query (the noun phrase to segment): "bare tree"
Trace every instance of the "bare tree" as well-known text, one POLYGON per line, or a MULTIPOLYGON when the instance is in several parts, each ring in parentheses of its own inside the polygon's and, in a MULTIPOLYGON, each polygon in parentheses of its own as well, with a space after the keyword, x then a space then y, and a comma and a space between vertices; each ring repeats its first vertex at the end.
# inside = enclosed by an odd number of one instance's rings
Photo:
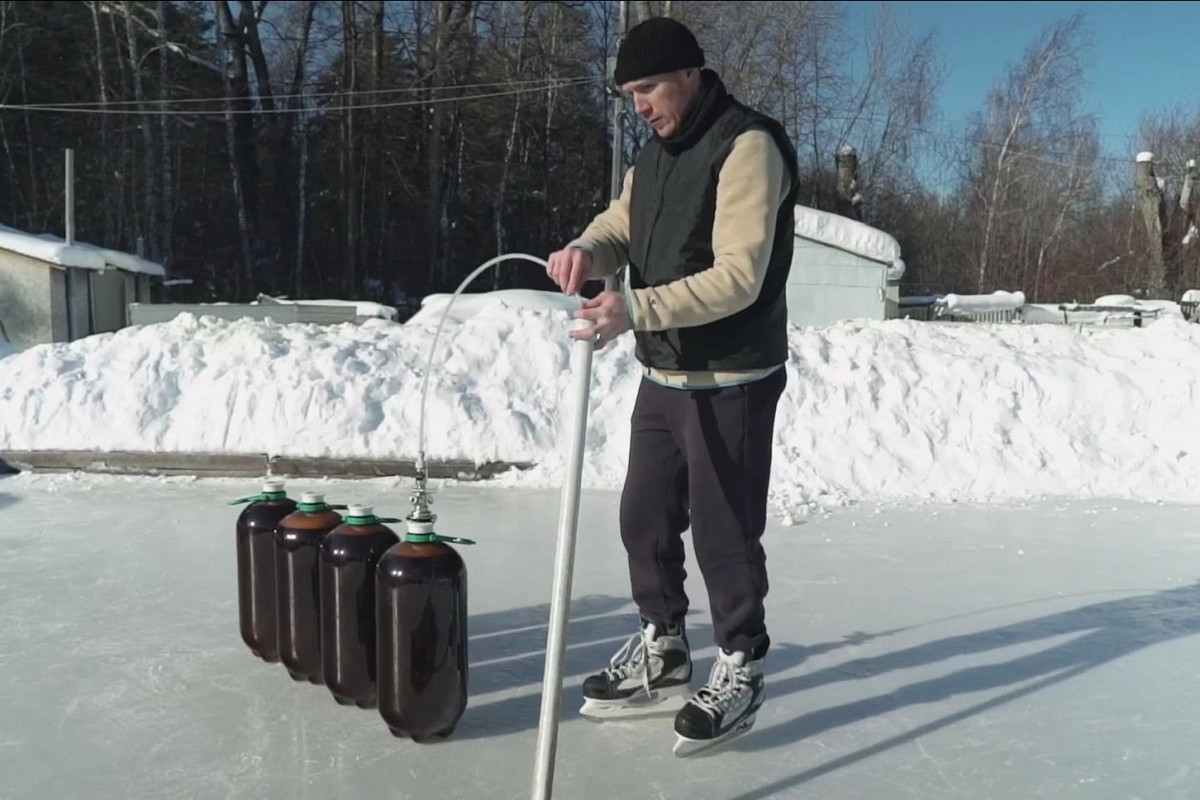
POLYGON ((234 26, 232 13, 226 0, 215 0, 214 5, 217 18, 218 47, 222 58, 222 78, 225 97, 225 118, 229 165, 235 201, 243 264, 242 278, 244 291, 251 292, 255 281, 255 262, 251 240, 254 222, 250 203, 251 187, 247 185, 244 148, 239 145, 238 122, 234 119, 235 101, 243 112, 248 109, 247 96, 247 64, 239 33, 234 26))
POLYGON ((1148 240, 1149 254, 1149 277, 1147 289, 1152 298, 1166 298, 1167 286, 1167 278, 1164 249, 1165 207, 1163 188, 1155 174, 1153 153, 1144 152, 1136 159, 1136 170, 1138 193, 1148 240))
POLYGON ((356 139, 356 116, 353 106, 359 101, 351 94, 358 91, 358 47, 357 24, 354 0, 342 0, 343 33, 342 72, 342 90, 350 94, 343 95, 342 138, 342 196, 345 213, 344 224, 345 245, 343 266, 345 278, 344 290, 356 293, 360 287, 358 250, 359 244, 359 224, 361 193, 359 182, 359 145, 356 139))
MULTIPOLYGON (((172 258, 172 238, 175 212, 173 187, 171 118, 166 114, 159 114, 159 183, 160 187, 158 220, 159 230, 158 254, 163 263, 170 265, 172 258)), ((169 48, 164 45, 168 38, 166 4, 164 0, 156 0, 156 22, 160 43, 157 47, 159 66, 159 93, 160 109, 166 109, 171 98, 171 83, 169 77, 169 48)))
MULTIPOLYGON (((1041 290, 1048 257, 1061 242, 1072 218, 1080 211, 1084 196, 1094 188, 1094 170, 1099 151, 1099 137, 1097 120, 1089 118, 1079 123, 1080 127, 1075 129, 1069 161, 1054 172, 1058 185, 1045 194, 1054 222, 1047 232, 1045 222, 1045 216, 1041 214, 1023 214, 1026 224, 1035 225, 1041 230, 1031 295, 1034 302, 1041 300, 1041 290)), ((1022 274, 1024 283, 1025 270, 1022 274)))
POLYGON ((138 109, 142 114, 139 123, 143 144, 141 168, 144 185, 143 210, 144 234, 149 245, 150 258, 157 258, 160 245, 158 220, 159 216, 160 202, 156 186, 154 165, 153 125, 151 116, 147 112, 141 72, 142 61, 134 24, 134 4, 127 0, 124 4, 124 15, 128 52, 128 62, 138 109))
MULTIPOLYGON (((101 111, 101 152, 100 157, 102 174, 106 176, 112 175, 110 135, 111 118, 108 112, 108 83, 105 62, 105 54, 100 23, 100 0, 93 0, 90 4, 95 45, 95 66, 97 77, 97 85, 101 111)), ((112 241, 115 235, 114 224, 114 207, 106 203, 103 208, 105 241, 112 241)), ((0 31, 0 40, 2 40, 2 31, 0 31)))
MULTIPOLYGON (((512 116, 505 145, 500 177, 494 194, 494 227, 496 242, 496 251, 498 255, 505 251, 506 243, 504 222, 508 184, 516 145, 524 95, 518 95, 513 104, 512 116)), ((514 58, 507 68, 509 81, 519 80, 524 70, 524 56, 532 18, 536 5, 525 0, 517 7, 520 15, 520 31, 516 38, 517 45, 514 58)), ((495 270, 493 277, 493 288, 499 288, 502 275, 501 270, 495 270)), ((505 3, 501 9, 513 9, 513 4, 505 3)), ((508 31, 508 26, 504 25, 501 30, 508 31)), ((502 10, 502 15, 508 17, 507 13, 502 10)))
POLYGON ((1081 80, 1082 17, 1077 14, 1053 25, 1027 50, 1023 58, 1009 70, 1005 81, 993 89, 989 96, 987 117, 976 122, 974 136, 987 154, 982 173, 983 185, 976 187, 982 206, 984 220, 977 262, 977 290, 983 292, 990 278, 997 223, 1028 173, 1017 171, 1031 163, 1023 157, 1036 150, 1037 124, 1040 119, 1053 114, 1056 109, 1071 105, 1081 80))
MULTIPOLYGON (((1190 287, 1200 285, 1200 249, 1196 245, 1200 232, 1196 232, 1195 159, 1200 152, 1200 112, 1177 105, 1158 113, 1144 115, 1140 125, 1140 135, 1144 151, 1153 154, 1153 170, 1159 190, 1163 196, 1159 232, 1153 233, 1148 229, 1152 254, 1161 248, 1163 261, 1161 285, 1152 281, 1152 285, 1173 296, 1185 284, 1190 287)), ((1144 196, 1142 185, 1138 182, 1139 197, 1144 196)))

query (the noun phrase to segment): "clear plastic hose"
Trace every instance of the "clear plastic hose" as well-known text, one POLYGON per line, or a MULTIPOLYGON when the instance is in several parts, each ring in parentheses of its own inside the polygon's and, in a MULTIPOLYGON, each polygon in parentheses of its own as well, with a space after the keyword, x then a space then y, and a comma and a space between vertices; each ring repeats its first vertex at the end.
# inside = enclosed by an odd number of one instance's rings
POLYGON ((425 465, 424 448, 425 412, 429 379, 432 372, 440 334, 454 302, 462 291, 477 277, 486 270, 505 261, 523 259, 539 264, 545 269, 549 268, 548 261, 526 254, 515 253, 501 255, 484 262, 462 281, 447 304, 434 335, 423 379, 419 420, 418 453, 417 468, 419 476, 424 476, 425 465))

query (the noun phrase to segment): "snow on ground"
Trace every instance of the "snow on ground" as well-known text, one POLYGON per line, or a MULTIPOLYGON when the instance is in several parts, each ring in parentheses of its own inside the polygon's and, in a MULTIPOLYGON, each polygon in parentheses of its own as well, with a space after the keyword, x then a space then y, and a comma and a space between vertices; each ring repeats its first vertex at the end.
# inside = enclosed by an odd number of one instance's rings
MULTIPOLYGON (((1136 330, 1053 325, 946 325, 910 321, 848 322, 821 329, 791 329, 787 388, 777 419, 773 467, 773 511, 786 519, 817 507, 876 500, 982 501, 1050 496, 1200 500, 1200 327, 1167 316, 1136 330)), ((182 316, 166 324, 128 328, 65 345, 32 347, 0 362, 0 450, 63 449, 272 453, 293 455, 411 458, 417 454, 421 382, 440 311, 399 326, 382 320, 326 327, 182 316)), ((430 383, 425 449, 427 457, 538 462, 536 469, 499 478, 508 485, 556 488, 563 478, 570 383, 570 306, 523 307, 483 298, 444 330, 430 383)), ((641 376, 628 335, 595 354, 584 486, 609 490, 621 486, 628 448, 629 416, 641 376)))
MULTIPOLYGON (((1200 528, 1194 508, 1110 501, 840 509, 788 529, 771 522, 764 540, 770 573, 767 699, 752 733, 719 753, 684 762, 671 756, 671 717, 599 725, 578 717, 582 677, 606 664, 635 626, 613 492, 589 491, 582 496, 553 797, 562 799, 777 800, 1116 798, 1192 800, 1200 795, 1194 710, 1200 701, 1200 528)), ((0 767, 4 798, 118 800, 255 798, 516 800, 531 796, 559 492, 463 485, 442 487, 436 500, 441 532, 474 538, 478 545, 459 547, 469 569, 469 703, 451 740, 424 746, 391 737, 376 711, 337 706, 324 687, 292 682, 281 665, 256 660, 238 634, 232 499, 257 491, 257 481, 19 476, 0 479, 0 767)), ((322 489, 333 502, 369 501, 389 516, 406 511, 408 481, 290 481, 288 490, 322 489)), ((686 535, 693 614, 687 623, 696 663, 693 688, 706 679, 715 654, 706 599, 686 535)))

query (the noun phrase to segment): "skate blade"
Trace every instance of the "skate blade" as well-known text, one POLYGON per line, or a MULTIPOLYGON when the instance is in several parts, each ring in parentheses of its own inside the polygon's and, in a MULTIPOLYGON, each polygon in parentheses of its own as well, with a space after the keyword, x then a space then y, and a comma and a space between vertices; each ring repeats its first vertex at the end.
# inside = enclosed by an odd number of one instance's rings
POLYGON ((642 695, 624 700, 610 700, 586 699, 579 712, 584 717, 597 721, 638 718, 675 714, 683 705, 683 699, 691 694, 687 685, 681 685, 652 691, 650 695, 642 695))
POLYGON ((673 748, 674 755, 680 758, 686 758, 705 753, 729 742, 747 733, 755 725, 756 714, 750 714, 736 726, 720 736, 712 739, 697 740, 677 735, 677 740, 673 748))

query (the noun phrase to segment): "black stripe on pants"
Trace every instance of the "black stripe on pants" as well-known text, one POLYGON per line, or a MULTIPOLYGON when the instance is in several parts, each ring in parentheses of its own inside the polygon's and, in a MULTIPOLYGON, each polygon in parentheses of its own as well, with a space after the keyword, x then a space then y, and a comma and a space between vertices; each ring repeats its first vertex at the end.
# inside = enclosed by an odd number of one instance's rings
POLYGON ((782 367, 765 378, 739 386, 697 390, 666 387, 643 377, 632 415, 630 457, 620 508, 621 536, 627 552, 633 597, 643 617, 661 623, 683 623, 690 602, 684 588, 686 573, 682 535, 690 526, 696 558, 708 593, 717 645, 727 650, 764 655, 769 646, 763 602, 769 588, 761 539, 765 527, 776 409, 786 383, 786 368, 782 367))

